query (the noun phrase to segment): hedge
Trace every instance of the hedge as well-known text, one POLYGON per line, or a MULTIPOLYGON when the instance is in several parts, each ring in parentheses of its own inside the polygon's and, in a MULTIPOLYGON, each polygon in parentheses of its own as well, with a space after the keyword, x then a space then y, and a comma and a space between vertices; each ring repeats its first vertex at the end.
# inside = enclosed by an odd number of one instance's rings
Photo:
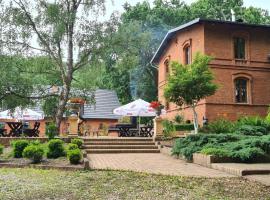
POLYGON ((178 131, 189 131, 194 130, 194 125, 192 124, 179 124, 175 125, 175 130, 178 131))

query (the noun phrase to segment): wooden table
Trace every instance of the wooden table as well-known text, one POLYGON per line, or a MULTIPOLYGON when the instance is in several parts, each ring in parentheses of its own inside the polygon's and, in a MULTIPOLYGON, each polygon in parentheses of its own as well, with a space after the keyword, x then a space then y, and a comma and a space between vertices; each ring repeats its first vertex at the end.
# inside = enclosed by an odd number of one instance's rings
POLYGON ((20 137, 22 134, 22 130, 23 124, 20 122, 7 122, 7 124, 10 128, 11 129, 9 134, 7 135, 10 137, 20 137))

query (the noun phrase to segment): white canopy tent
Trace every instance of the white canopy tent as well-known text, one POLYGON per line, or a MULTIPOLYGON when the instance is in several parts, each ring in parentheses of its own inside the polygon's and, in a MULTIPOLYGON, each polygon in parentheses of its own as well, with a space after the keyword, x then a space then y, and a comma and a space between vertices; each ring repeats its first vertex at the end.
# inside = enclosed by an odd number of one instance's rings
POLYGON ((16 107, 13 113, 11 110, 8 110, 0 112, 0 119, 8 119, 25 120, 43 120, 44 118, 45 117, 41 114, 37 112, 27 108, 22 109, 21 107, 16 107))

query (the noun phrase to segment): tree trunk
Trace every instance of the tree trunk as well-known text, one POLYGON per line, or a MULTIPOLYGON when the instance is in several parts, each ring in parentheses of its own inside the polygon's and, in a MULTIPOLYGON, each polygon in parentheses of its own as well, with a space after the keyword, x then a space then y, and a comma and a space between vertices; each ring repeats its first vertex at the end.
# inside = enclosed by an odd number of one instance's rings
POLYGON ((63 117, 64 111, 65 113, 65 109, 69 96, 70 88, 70 84, 65 84, 62 89, 60 96, 59 103, 56 114, 55 119, 59 134, 60 134, 60 128, 63 117))
POLYGON ((192 107, 193 112, 194 124, 194 128, 195 134, 198 134, 198 118, 195 108, 197 106, 193 104, 192 107))

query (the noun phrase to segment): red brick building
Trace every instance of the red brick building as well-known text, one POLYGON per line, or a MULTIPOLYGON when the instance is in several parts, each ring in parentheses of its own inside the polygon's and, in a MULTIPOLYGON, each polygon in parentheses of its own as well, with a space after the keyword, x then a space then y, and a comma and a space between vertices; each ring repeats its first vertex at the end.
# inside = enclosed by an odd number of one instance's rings
POLYGON ((193 120, 192 112, 190 108, 184 106, 181 112, 177 106, 166 101, 163 95, 163 91, 166 84, 167 77, 170 72, 169 62, 176 61, 185 64, 191 63, 196 52, 200 52, 204 54, 214 57, 209 66, 215 76, 215 81, 219 86, 218 91, 213 95, 203 100, 198 104, 197 109, 200 125, 204 117, 211 121, 220 118, 226 118, 234 121, 242 115, 255 115, 266 116, 270 102, 270 26, 260 25, 254 25, 236 22, 209 20, 195 19, 195 20, 171 30, 167 34, 152 60, 158 67, 158 98, 166 106, 167 110, 166 118, 173 119, 177 113, 182 114, 186 120, 193 120))

